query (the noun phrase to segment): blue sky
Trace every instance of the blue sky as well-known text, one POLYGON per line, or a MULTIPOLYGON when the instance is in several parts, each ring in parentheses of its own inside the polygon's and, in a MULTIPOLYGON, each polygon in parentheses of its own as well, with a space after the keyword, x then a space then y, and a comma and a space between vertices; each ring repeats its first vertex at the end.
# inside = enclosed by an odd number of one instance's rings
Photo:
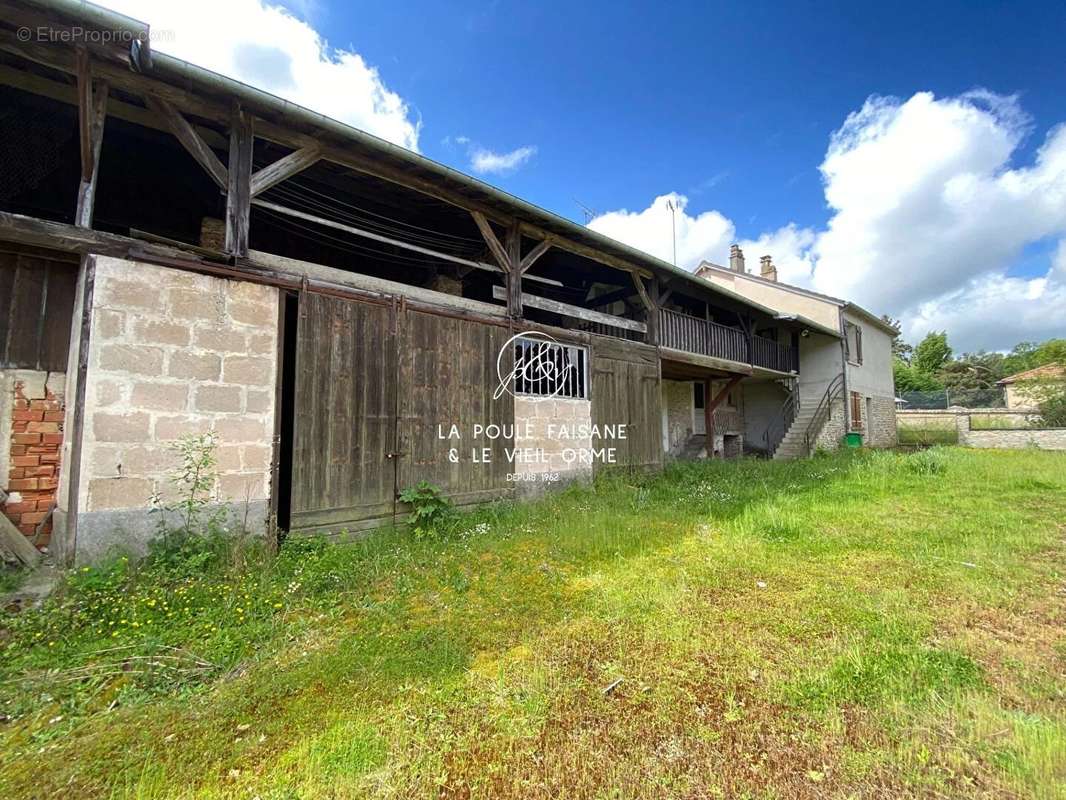
POLYGON ((344 3, 330 0, 264 0, 102 0, 105 4, 177 34, 157 47, 336 117, 479 177, 576 221, 585 221, 577 200, 599 214, 590 227, 662 257, 671 258, 669 199, 678 209, 678 263, 691 270, 704 258, 722 262, 731 242, 740 242, 752 267, 764 253, 772 255, 784 280, 841 296, 901 319, 907 339, 948 327, 957 349, 1008 349, 1015 341, 1066 335, 1066 3, 598 3, 344 3))
MULTIPOLYGON (((378 67, 384 80, 422 116, 421 150, 431 158, 466 168, 464 153, 441 143, 447 137, 465 136, 499 152, 533 144, 538 152, 525 168, 489 180, 556 212, 582 221, 575 197, 593 209, 642 208, 653 196, 676 189, 689 195, 691 211, 715 208, 732 217, 742 237, 792 222, 802 225, 823 224, 828 217, 818 169, 832 131, 871 94, 907 96, 920 89, 951 96, 979 86, 1004 94, 1017 94, 1040 131, 1064 119, 1064 50, 1066 46, 1066 4, 914 3, 908 8, 891 3, 783 4, 775 3, 655 3, 621 9, 618 3, 345 4, 318 2, 309 9, 311 22, 337 46, 350 46, 378 67)), ((1019 155, 1026 156, 1040 140, 1029 139, 1019 155)))

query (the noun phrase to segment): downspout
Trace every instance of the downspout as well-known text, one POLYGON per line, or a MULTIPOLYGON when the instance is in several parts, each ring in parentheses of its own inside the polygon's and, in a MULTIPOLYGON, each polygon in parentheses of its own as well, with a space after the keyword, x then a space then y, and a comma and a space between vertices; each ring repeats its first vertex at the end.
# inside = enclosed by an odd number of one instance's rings
POLYGON ((848 385, 847 341, 843 307, 839 307, 838 310, 839 329, 842 334, 840 346, 841 347, 842 369, 842 398, 844 410, 845 433, 851 430, 850 407, 848 385))

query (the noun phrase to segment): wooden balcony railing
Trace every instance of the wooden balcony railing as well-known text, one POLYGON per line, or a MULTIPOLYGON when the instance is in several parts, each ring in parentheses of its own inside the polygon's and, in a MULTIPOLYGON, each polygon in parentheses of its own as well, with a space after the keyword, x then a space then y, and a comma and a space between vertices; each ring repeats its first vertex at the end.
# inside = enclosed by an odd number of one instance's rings
POLYGON ((667 309, 659 309, 659 342, 664 347, 754 365, 782 372, 798 371, 797 355, 793 348, 763 337, 753 336, 749 339, 743 330, 731 327, 667 309))

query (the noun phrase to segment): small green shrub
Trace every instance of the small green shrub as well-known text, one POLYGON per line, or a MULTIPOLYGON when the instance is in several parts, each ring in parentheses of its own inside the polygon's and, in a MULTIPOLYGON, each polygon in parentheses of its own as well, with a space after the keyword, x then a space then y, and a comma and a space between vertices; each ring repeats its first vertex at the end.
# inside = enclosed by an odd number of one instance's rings
POLYGON ((452 519, 454 513, 451 501, 442 495, 440 488, 426 481, 422 481, 399 492, 399 500, 412 506, 410 518, 413 530, 417 538, 428 538, 440 535, 452 519))

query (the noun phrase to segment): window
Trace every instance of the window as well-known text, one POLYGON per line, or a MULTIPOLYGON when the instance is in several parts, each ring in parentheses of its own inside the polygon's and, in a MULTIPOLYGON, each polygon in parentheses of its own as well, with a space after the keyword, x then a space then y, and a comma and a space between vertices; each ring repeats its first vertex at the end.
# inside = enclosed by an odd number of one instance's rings
POLYGON ((700 382, 696 382, 694 385, 694 408, 701 410, 705 407, 704 384, 700 382))
POLYGON ((864 430, 863 404, 863 396, 857 392, 850 392, 851 419, 851 430, 860 431, 864 430))
POLYGON ((862 343, 862 331, 861 327, 849 322, 845 322, 845 344, 847 360, 851 363, 858 365, 863 364, 862 343))
POLYGON ((581 347, 533 339, 520 338, 515 340, 515 352, 514 390, 516 394, 538 397, 554 397, 572 399, 588 399, 587 350, 581 347))

